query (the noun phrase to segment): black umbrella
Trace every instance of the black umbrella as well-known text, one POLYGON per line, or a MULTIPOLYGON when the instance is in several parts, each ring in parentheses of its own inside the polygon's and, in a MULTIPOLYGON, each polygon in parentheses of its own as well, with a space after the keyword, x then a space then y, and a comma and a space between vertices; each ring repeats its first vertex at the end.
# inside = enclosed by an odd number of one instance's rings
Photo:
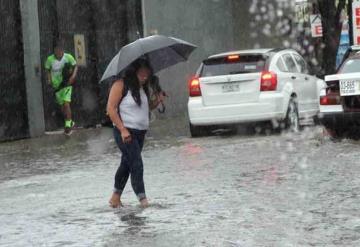
POLYGON ((183 40, 171 37, 168 37, 160 35, 154 35, 145 38, 141 38, 123 47, 112 60, 107 67, 100 81, 102 81, 113 76, 115 76, 122 72, 133 62, 137 59, 145 56, 149 61, 153 69, 154 73, 183 61, 186 61, 196 46, 183 40))

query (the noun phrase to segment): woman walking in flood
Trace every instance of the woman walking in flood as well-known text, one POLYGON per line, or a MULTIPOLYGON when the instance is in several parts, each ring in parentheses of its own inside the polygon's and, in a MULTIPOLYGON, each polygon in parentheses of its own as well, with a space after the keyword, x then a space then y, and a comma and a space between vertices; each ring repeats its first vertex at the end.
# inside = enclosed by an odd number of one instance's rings
POLYGON ((114 137, 117 144, 122 153, 121 162, 119 167, 115 175, 115 179, 114 190, 109 202, 111 207, 117 207, 122 206, 121 200, 121 196, 130 175, 131 177, 131 185, 142 207, 148 207, 148 201, 146 196, 143 175, 143 163, 141 154, 144 143, 145 134, 149 126, 149 111, 157 107, 159 103, 163 101, 163 95, 159 94, 152 100, 150 100, 148 80, 153 76, 152 68, 146 59, 138 59, 129 67, 122 78, 115 81, 112 86, 110 92, 107 105, 107 111, 114 126, 114 137))

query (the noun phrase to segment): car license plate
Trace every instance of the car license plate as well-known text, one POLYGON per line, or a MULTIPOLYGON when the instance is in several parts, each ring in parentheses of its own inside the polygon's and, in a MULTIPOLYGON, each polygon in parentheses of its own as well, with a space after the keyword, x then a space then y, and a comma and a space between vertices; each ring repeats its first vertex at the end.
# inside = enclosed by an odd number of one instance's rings
POLYGON ((229 92, 233 92, 240 91, 240 85, 237 83, 228 83, 223 85, 222 86, 222 91, 225 93, 229 92))
POLYGON ((359 81, 355 80, 341 80, 340 83, 340 95, 342 96, 359 95, 360 95, 360 85, 359 81))

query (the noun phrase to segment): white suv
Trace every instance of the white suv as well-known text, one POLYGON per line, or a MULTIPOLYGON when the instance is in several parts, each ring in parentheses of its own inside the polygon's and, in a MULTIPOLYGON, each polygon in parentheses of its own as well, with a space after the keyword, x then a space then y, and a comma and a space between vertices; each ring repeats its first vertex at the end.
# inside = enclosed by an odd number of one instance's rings
POLYGON ((257 49, 255 50, 246 50, 224 53, 211 56, 202 62, 195 76, 189 83, 189 94, 188 109, 190 124, 190 130, 193 137, 209 134, 209 126, 267 121, 271 121, 275 128, 282 126, 298 131, 299 127, 299 119, 304 118, 315 117, 319 110, 319 90, 325 86, 325 82, 309 74, 306 62, 294 49, 257 49))

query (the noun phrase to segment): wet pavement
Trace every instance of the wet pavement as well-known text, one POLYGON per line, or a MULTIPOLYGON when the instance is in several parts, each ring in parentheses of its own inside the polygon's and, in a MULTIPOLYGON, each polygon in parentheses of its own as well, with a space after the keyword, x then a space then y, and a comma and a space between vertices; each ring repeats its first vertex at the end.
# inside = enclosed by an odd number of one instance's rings
POLYGON ((359 197, 360 179, 360 143, 348 140, 333 142, 323 136, 321 127, 308 128, 298 134, 280 134, 250 136, 245 134, 223 135, 192 139, 187 136, 187 131, 180 131, 175 124, 165 131, 155 127, 149 134, 143 154, 145 169, 145 185, 152 207, 145 209, 140 209, 129 183, 123 196, 124 208, 110 209, 107 204, 112 188, 114 174, 119 163, 120 154, 113 141, 110 129, 79 130, 70 138, 60 135, 48 135, 41 138, 0 144, 0 246, 226 246, 360 246, 360 201, 359 197))

